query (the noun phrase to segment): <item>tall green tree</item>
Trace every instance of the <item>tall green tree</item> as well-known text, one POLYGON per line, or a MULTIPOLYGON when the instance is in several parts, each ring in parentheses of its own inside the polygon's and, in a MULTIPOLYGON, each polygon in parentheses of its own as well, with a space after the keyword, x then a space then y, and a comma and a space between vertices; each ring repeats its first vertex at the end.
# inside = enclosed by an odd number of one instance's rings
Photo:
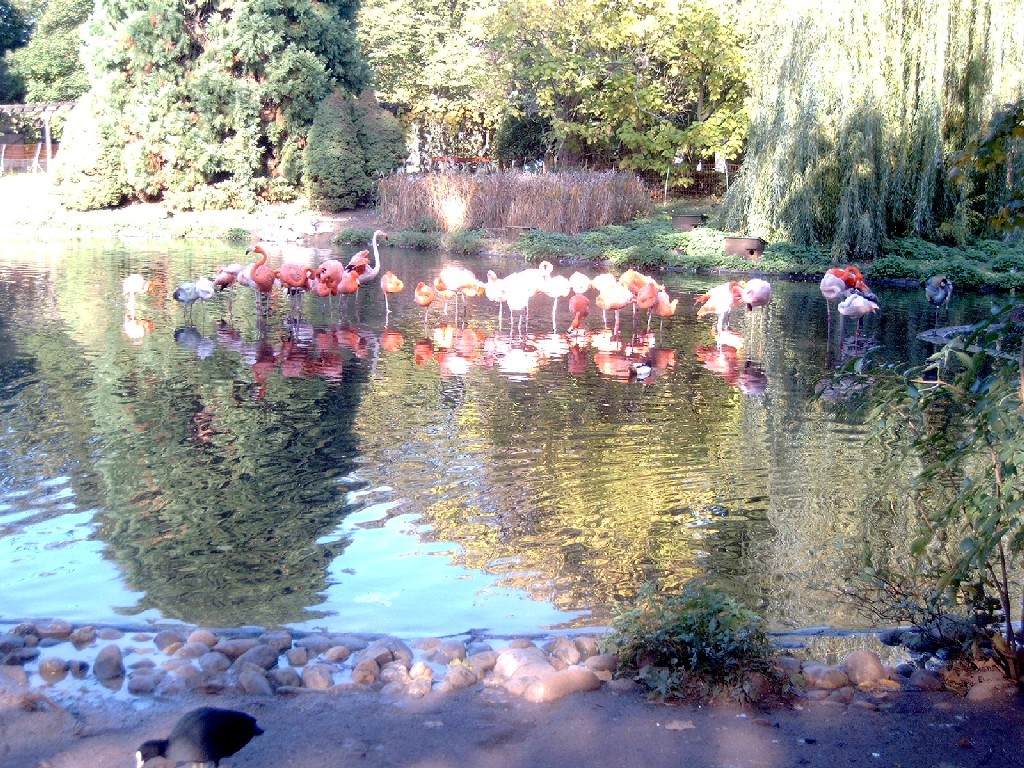
POLYGON ((747 131, 744 104, 746 94, 742 31, 734 7, 713 2, 681 3, 670 0, 643 0, 626 4, 615 0, 564 0, 553 5, 530 0, 509 0, 502 4, 493 27, 494 45, 507 69, 512 101, 526 114, 548 118, 565 154, 600 163, 612 163, 661 176, 672 172, 677 156, 695 159, 723 151, 730 157, 739 154, 747 131))
POLYGON ((484 22, 491 12, 491 3, 484 0, 364 0, 359 16, 358 34, 369 65, 374 72, 374 88, 381 103, 394 109, 414 135, 421 158, 439 155, 479 155, 491 151, 492 134, 504 106, 504 85, 496 70, 484 31, 484 22))
POLYGON ((82 28, 93 8, 93 0, 51 0, 42 15, 28 44, 9 56, 11 71, 23 80, 26 88, 25 99, 29 102, 73 101, 88 89, 88 78, 79 54, 82 44, 82 28))
MULTIPOLYGON (((123 176, 131 199, 164 199, 179 208, 248 207, 261 196, 279 195, 283 186, 299 183, 301 151, 320 102, 337 86, 356 93, 367 83, 370 74, 358 51, 353 25, 357 0, 231 0, 227 2, 168 0, 98 0, 89 28, 85 54, 97 114, 91 116, 120 154, 123 176)), ((65 179, 76 185, 91 183, 89 168, 65 179)))
POLYGON ((950 158, 974 137, 997 108, 1021 94, 1024 59, 1023 0, 937 0, 903 3, 886 0, 839 0, 826 11, 816 5, 776 2, 761 10, 758 33, 750 47, 752 127, 742 173, 725 200, 728 226, 757 235, 809 245, 830 245, 837 259, 878 256, 886 236, 912 235, 964 239, 975 224, 962 204, 964 194, 949 179, 950 158))
POLYGON ((11 71, 7 58, 7 54, 27 44, 30 38, 33 22, 31 6, 17 0, 0 0, 0 103, 20 102, 24 96, 25 85, 22 77, 11 71))

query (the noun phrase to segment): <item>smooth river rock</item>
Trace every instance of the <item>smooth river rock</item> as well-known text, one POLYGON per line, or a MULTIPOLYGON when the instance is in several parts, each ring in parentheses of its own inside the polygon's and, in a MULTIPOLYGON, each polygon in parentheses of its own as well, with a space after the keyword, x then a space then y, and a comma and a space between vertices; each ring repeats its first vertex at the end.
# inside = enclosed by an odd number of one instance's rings
POLYGON ((592 671, 580 666, 571 666, 542 679, 531 683, 526 689, 523 695, 526 700, 535 703, 542 703, 554 701, 571 694, 594 690, 600 687, 601 681, 592 671))
POLYGON ((808 686, 823 690, 830 690, 839 689, 849 685, 850 681, 847 675, 843 670, 817 662, 805 662, 802 667, 802 674, 808 686))
POLYGON ((94 663, 93 672, 96 678, 102 682, 109 682, 125 676, 126 672, 120 647, 114 644, 110 644, 103 647, 98 654, 94 663))
POLYGON ((864 649, 851 652, 844 661, 842 666, 853 685, 871 684, 875 683, 886 676, 885 670, 878 654, 873 651, 864 649))

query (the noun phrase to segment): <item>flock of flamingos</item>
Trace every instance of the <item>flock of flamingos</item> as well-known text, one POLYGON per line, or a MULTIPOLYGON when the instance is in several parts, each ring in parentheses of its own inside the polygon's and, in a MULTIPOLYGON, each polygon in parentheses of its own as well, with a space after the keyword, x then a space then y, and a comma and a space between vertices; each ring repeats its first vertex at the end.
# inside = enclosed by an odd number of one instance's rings
MULTIPOLYGON (((659 349, 650 325, 654 316, 661 322, 676 313, 678 304, 654 278, 630 268, 618 276, 606 272, 592 278, 578 271, 567 277, 555 274, 547 261, 500 278, 490 270, 484 282, 465 266, 446 265, 430 282, 420 281, 413 290, 413 300, 424 309, 426 324, 432 306, 443 304, 445 317, 452 306, 456 322, 444 322, 414 345, 415 362, 438 361, 442 374, 464 374, 474 362, 495 364, 508 374, 532 375, 546 358, 567 355, 570 373, 581 374, 589 364, 585 349, 592 348, 594 363, 603 375, 628 381, 648 381, 675 366, 675 350, 659 349), (479 296, 497 304, 499 335, 491 337, 458 325, 459 304, 479 296), (530 302, 540 295, 551 299, 552 334, 523 336, 524 318, 528 328, 530 302), (556 325, 558 299, 567 299, 572 321, 561 333, 556 325), (627 343, 620 333, 620 313, 627 308, 633 313, 633 334, 627 343), (587 326, 594 307, 602 312, 603 330, 592 332, 587 326), (500 337, 505 306, 510 313, 508 338, 500 337), (647 311, 646 328, 637 322, 637 313, 647 311), (608 312, 615 314, 609 325, 608 312)), ((242 285, 255 291, 258 311, 265 317, 273 292, 285 292, 291 303, 289 316, 294 338, 277 349, 264 340, 248 350, 238 333, 222 322, 217 338, 249 359, 255 373, 261 364, 261 381, 275 367, 285 375, 340 376, 340 350, 345 347, 358 357, 398 349, 404 340, 399 332, 386 328, 381 337, 370 339, 348 325, 329 330, 327 337, 310 326, 304 336, 300 331, 303 294, 310 293, 329 303, 335 296, 350 296, 377 280, 390 316, 390 297, 405 290, 404 282, 390 270, 382 274, 377 240, 389 237, 381 229, 373 233, 370 250, 361 250, 346 261, 329 258, 316 267, 285 261, 276 270, 267 265, 268 253, 260 244, 251 249, 255 260, 247 264, 235 263, 219 267, 212 279, 204 277, 179 285, 172 294, 189 315, 194 304, 212 299, 216 294, 242 285)), ((749 313, 770 303, 772 290, 767 280, 753 279, 720 283, 696 298, 697 318, 715 315, 715 345, 694 349, 705 366, 747 394, 761 394, 767 381, 758 363, 748 359, 741 363, 737 353, 744 348, 744 337, 728 329, 731 311, 744 307, 749 313)), ((829 305, 836 300, 840 316, 857 319, 859 328, 865 316, 879 310, 878 301, 856 266, 829 269, 820 280, 820 290, 829 305)), ((139 340, 153 324, 135 317, 135 296, 148 291, 151 283, 141 274, 130 274, 122 283, 127 302, 125 333, 139 340)), ((952 293, 952 282, 940 274, 926 284, 927 299, 938 308, 946 305, 952 293)), ((179 343, 192 344, 200 354, 202 339, 195 330, 179 329, 179 343)))

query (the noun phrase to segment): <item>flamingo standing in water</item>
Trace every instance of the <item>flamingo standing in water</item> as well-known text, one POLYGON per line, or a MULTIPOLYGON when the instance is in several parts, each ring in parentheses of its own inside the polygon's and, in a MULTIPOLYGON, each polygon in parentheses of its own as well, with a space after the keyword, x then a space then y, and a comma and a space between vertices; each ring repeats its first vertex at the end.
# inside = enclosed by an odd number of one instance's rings
POLYGON ((247 267, 248 277, 257 292, 257 301, 258 307, 262 300, 260 296, 264 297, 268 311, 269 309, 269 295, 275 285, 276 279, 275 271, 266 266, 268 255, 265 249, 260 245, 255 245, 252 250, 253 253, 260 254, 260 258, 247 267))
POLYGON ((486 298, 490 301, 498 304, 499 308, 499 323, 498 327, 500 332, 502 326, 503 314, 503 310, 505 299, 505 288, 504 281, 498 278, 496 274, 492 269, 487 272, 487 282, 484 288, 486 298))
POLYGON ((386 315, 390 314, 389 299, 389 295, 393 293, 400 293, 404 288, 404 282, 396 276, 393 272, 387 271, 381 278, 381 288, 384 294, 386 307, 386 315))
POLYGON ((572 274, 569 278, 570 289, 576 294, 584 294, 588 292, 591 287, 591 279, 586 275, 578 271, 572 274))
POLYGON ((388 240, 389 236, 388 233, 378 229, 374 231, 371 241, 371 244, 374 262, 359 274, 359 284, 363 285, 370 282, 378 276, 381 268, 378 246, 378 236, 388 240))
POLYGON ((618 337, 620 332, 620 310, 633 301, 633 295, 629 288, 615 280, 601 289, 596 298, 597 306, 602 309, 605 324, 607 328, 607 311, 612 310, 615 314, 615 323, 612 333, 613 337, 618 337))
POLYGON ((417 284, 414 290, 414 302, 419 306, 425 309, 424 321, 426 324, 430 306, 436 298, 437 294, 436 289, 430 284, 422 281, 417 284))
POLYGON ((445 309, 447 314, 447 303, 448 299, 454 299, 456 322, 458 317, 458 295, 466 295, 467 290, 475 290, 474 286, 479 282, 472 271, 464 267, 454 264, 444 266, 434 281, 434 287, 440 296, 445 299, 445 309))
POLYGON ((825 299, 830 312, 830 302, 834 300, 838 301, 844 299, 849 293, 852 287, 848 287, 844 278, 844 271, 832 268, 828 270, 823 276, 819 284, 820 291, 825 299))
POLYGON ((770 303, 772 295, 772 289, 770 283, 764 280, 756 278, 753 278, 742 284, 743 292, 743 298, 748 310, 752 312, 756 307, 765 307, 770 303))
POLYGON ((553 333, 556 326, 556 315, 558 299, 568 297, 571 290, 571 286, 568 278, 560 275, 556 276, 550 276, 545 280, 541 281, 539 287, 539 291, 544 294, 553 299, 552 312, 552 325, 553 333))
POLYGON ((876 312, 879 308, 878 304, 857 293, 853 293, 841 302, 837 308, 841 317, 850 317, 858 319, 858 334, 863 327, 863 319, 868 314, 876 312))
POLYGON ((744 302, 743 289, 739 282, 731 281, 715 286, 706 293, 696 297, 695 302, 702 305, 697 312, 697 318, 702 317, 708 314, 716 314, 718 318, 716 327, 718 336, 722 335, 727 326, 730 313, 733 308, 743 306, 744 302))
POLYGON ((521 272, 507 276, 504 280, 505 294, 505 300, 510 310, 510 318, 519 312, 519 333, 522 335, 523 315, 527 313, 529 301, 536 292, 536 285, 532 280, 523 278, 521 272))
POLYGON ((578 334, 585 318, 589 316, 590 308, 590 299, 583 293, 575 293, 569 300, 569 306, 570 312, 574 315, 568 333, 578 334))
POLYGON ((307 265, 303 265, 292 262, 284 262, 276 272, 277 281, 287 290, 290 300, 290 310, 293 315, 301 315, 301 295, 308 290, 310 278, 313 274, 312 268, 307 265))

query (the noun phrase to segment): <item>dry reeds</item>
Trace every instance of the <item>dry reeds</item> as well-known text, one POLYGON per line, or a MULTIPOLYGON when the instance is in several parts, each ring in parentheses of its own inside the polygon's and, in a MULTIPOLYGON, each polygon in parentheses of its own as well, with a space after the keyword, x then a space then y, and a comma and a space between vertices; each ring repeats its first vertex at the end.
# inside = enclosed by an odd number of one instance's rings
POLYGON ((480 175, 441 173, 414 175, 393 175, 380 180, 378 217, 386 226, 397 229, 412 228, 427 220, 435 221, 442 231, 453 232, 469 229, 500 229, 508 227, 527 227, 573 235, 614 223, 630 221, 650 211, 652 205, 649 191, 635 175, 619 171, 597 172, 580 171, 543 174, 502 172, 480 175))

